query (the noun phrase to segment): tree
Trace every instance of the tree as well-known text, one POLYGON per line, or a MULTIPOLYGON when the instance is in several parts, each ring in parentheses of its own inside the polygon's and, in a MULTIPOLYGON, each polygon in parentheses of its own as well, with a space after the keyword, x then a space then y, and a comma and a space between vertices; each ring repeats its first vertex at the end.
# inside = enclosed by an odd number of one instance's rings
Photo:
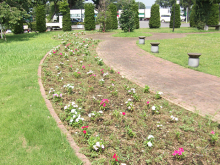
POLYGON ((94 30, 95 28, 95 20, 94 5, 91 3, 87 3, 89 4, 85 4, 85 17, 84 21, 85 25, 84 24, 85 30, 94 30))
POLYGON ((135 2, 134 0, 132 2, 132 9, 135 15, 134 17, 135 25, 135 29, 139 29, 139 15, 138 6, 135 2))
POLYGON ((63 28, 63 31, 71 31, 71 23, 70 14, 69 3, 68 5, 67 1, 62 1, 61 3, 60 1, 59 9, 61 13, 63 16, 62 24, 63 28))
POLYGON ((36 27, 37 31, 41 32, 45 32, 46 30, 46 18, 45 9, 45 5, 39 5, 37 6, 36 17, 36 27))
POLYGON ((139 9, 145 9, 146 8, 144 3, 142 2, 136 2, 136 4, 137 4, 139 9))
POLYGON ((170 7, 177 1, 175 0, 156 0, 155 3, 164 8, 170 7))
POLYGON ((125 7, 124 5, 123 10, 120 18, 119 19, 120 26, 124 32, 132 32, 135 28, 135 22, 134 20, 135 14, 132 9, 131 4, 125 4, 125 7))
POLYGON ((109 6, 109 10, 111 11, 112 27, 112 29, 117 29, 118 27, 117 12, 117 8, 115 4, 111 3, 109 6))
POLYGON ((17 21, 21 21, 26 14, 27 14, 25 10, 20 10, 16 7, 13 7, 6 3, 6 1, 2 2, 0 2, 0 20, 1 34, 1 38, 3 38, 3 32, 4 34, 4 35, 6 41, 5 31, 6 29, 10 29, 11 28, 19 22, 17 21))
POLYGON ((111 12, 109 8, 108 8, 110 1, 106 0, 100 0, 99 2, 98 13, 97 18, 97 22, 101 23, 100 24, 100 30, 104 32, 107 30, 108 30, 112 29, 112 25, 111 12))
POLYGON ((207 25, 218 25, 219 23, 219 5, 217 4, 212 4, 212 6, 210 8, 209 18, 207 22, 207 25))
POLYGON ((197 6, 193 5, 191 10, 190 19, 190 27, 196 27, 197 26, 196 15, 195 7, 197 6))
POLYGON ((152 28, 160 28, 161 24, 160 20, 160 16, 159 5, 158 4, 154 4, 153 6, 152 4, 151 11, 151 16, 149 22, 149 27, 152 28))
POLYGON ((180 14, 180 5, 178 4, 174 4, 172 7, 171 12, 170 24, 169 27, 172 28, 173 28, 173 24, 174 12, 174 7, 175 9, 175 21, 174 28, 180 28, 181 23, 180 14), (175 5, 175 8, 174 6, 175 5))

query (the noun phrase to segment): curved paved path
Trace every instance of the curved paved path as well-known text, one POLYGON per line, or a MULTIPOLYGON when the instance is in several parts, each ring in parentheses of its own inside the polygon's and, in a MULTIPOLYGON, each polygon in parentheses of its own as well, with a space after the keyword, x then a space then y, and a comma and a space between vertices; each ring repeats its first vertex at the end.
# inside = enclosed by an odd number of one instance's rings
MULTIPOLYGON (((111 65, 115 70, 120 71, 122 75, 138 84, 143 87, 146 85, 150 86, 151 90, 156 91, 160 91, 165 92, 163 96, 168 100, 185 108, 191 111, 199 110, 200 114, 204 116, 205 114, 214 115, 215 113, 214 120, 220 122, 220 78, 211 75, 185 68, 173 63, 160 58, 156 57, 145 51, 139 48, 136 44, 137 38, 120 38, 112 37, 111 34, 97 34, 93 35, 86 35, 95 39, 99 39, 104 40, 99 45, 97 49, 98 55, 103 58, 104 62, 108 65, 111 65)), ((153 36, 146 38, 147 40, 152 39, 159 39, 178 38, 185 37, 187 34, 175 34, 161 33, 159 34, 153 34, 153 36)))

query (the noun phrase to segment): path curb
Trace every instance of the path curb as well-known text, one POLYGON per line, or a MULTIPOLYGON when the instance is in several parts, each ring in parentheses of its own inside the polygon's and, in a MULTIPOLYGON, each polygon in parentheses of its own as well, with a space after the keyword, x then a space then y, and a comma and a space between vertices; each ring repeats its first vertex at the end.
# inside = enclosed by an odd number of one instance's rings
POLYGON ((62 122, 59 118, 52 106, 51 102, 46 98, 46 93, 43 86, 41 78, 41 73, 42 65, 44 61, 49 54, 49 51, 43 58, 40 62, 38 69, 38 81, 40 88, 40 90, 41 94, 45 101, 47 107, 50 112, 51 116, 55 119, 56 122, 58 127, 59 127, 63 134, 65 134, 68 141, 70 145, 75 152, 76 156, 85 164, 83 165, 91 165, 91 163, 87 157, 84 154, 80 153, 80 149, 75 142, 72 137, 70 133, 65 127, 62 122))

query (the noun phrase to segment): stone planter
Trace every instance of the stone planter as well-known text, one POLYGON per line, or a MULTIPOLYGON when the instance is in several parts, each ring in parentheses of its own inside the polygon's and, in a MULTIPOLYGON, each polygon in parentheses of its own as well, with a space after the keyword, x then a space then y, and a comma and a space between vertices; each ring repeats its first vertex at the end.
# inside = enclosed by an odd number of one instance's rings
POLYGON ((139 44, 145 44, 145 36, 139 36, 139 44))
POLYGON ((159 53, 159 44, 161 43, 150 43, 151 45, 151 52, 155 53, 159 53))
POLYGON ((201 53, 188 53, 189 58, 188 61, 188 65, 192 67, 198 67, 199 65, 199 58, 201 55, 201 53))

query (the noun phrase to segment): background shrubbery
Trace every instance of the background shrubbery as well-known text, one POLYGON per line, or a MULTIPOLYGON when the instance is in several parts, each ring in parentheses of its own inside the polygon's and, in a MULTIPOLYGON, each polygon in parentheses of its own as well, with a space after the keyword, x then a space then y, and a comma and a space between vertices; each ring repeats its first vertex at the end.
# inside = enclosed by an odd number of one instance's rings
POLYGON ((86 4, 84 5, 85 11, 85 15, 84 24, 85 30, 94 30, 95 28, 95 19, 94 14, 95 16, 94 9, 94 5, 91 3, 86 4))
POLYGON ((40 32, 45 32, 46 30, 46 21, 45 6, 43 5, 39 5, 38 7, 37 5, 36 16, 36 30, 40 32))
POLYGON ((149 27, 152 28, 160 28, 161 25, 160 18, 159 5, 158 4, 154 4, 153 6, 152 4, 151 11, 151 16, 149 22, 149 27))

